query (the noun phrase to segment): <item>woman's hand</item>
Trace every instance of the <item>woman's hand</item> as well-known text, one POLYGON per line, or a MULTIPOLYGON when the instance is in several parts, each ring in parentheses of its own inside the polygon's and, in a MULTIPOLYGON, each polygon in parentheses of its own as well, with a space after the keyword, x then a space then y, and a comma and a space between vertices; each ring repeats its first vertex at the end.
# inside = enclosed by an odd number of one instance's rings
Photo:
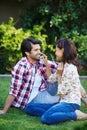
POLYGON ((57 69, 58 79, 58 84, 60 84, 62 76, 64 66, 63 63, 60 63, 57 69))
POLYGON ((41 57, 45 64, 46 65, 48 65, 48 61, 47 56, 43 53, 41 53, 41 57))
POLYGON ((42 59, 44 63, 46 66, 46 68, 47 78, 49 78, 51 74, 51 70, 49 65, 48 62, 47 56, 45 54, 41 53, 42 55, 42 59))
POLYGON ((80 87, 81 96, 82 98, 86 97, 86 92, 84 88, 82 87, 80 87))
POLYGON ((60 63, 57 69, 57 74, 60 76, 62 76, 64 66, 63 63, 60 63))

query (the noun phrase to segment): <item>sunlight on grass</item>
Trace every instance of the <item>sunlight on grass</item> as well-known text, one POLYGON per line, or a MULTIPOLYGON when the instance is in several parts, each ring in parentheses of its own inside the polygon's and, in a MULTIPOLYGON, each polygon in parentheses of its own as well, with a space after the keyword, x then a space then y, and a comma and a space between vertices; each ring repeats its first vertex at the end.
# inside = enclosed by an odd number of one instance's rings
MULTIPOLYGON (((84 127, 86 123, 87 125, 87 120, 81 121, 68 121, 63 123, 52 125, 46 125, 41 123, 40 118, 41 117, 35 117, 27 115, 24 111, 11 107, 8 112, 4 115, 0 115, 0 130, 32 130, 30 129, 39 130, 79 130, 83 129, 83 126, 84 128, 84 130, 86 130, 85 128, 87 128, 87 127, 84 127)), ((10 78, 3 77, 2 79, 0 76, 0 109, 2 109, 7 96, 9 91, 10 83, 10 78)), ((81 80, 82 84, 86 90, 87 92, 87 80, 81 80)), ((85 108, 83 103, 82 102, 81 110, 87 113, 87 110, 85 108)))

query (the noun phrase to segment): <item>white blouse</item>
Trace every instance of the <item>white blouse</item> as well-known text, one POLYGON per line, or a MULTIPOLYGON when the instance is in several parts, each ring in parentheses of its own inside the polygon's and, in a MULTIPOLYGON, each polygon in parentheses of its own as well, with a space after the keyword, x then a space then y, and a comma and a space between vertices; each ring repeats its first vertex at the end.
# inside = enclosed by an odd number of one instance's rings
MULTIPOLYGON (((82 87, 80 82, 79 75, 77 69, 77 67, 75 65, 66 63, 64 66, 64 68, 62 76, 61 82, 58 86, 58 94, 64 94, 63 98, 62 96, 60 102, 77 103, 76 104, 80 105, 81 103, 81 98, 80 87, 82 87)), ((57 78, 57 73, 56 71, 53 75, 52 73, 48 80, 51 84, 52 83, 59 80, 57 78)))

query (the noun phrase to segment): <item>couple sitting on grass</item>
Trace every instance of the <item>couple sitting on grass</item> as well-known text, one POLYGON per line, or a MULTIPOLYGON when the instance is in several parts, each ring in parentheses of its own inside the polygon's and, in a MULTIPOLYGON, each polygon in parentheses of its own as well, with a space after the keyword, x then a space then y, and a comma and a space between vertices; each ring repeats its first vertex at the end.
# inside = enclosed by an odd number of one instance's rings
POLYGON ((26 38, 28 39, 24 39, 21 45, 21 49, 23 57, 21 59, 12 69, 12 77, 9 94, 6 100, 3 110, 0 110, 0 114, 5 114, 9 109, 12 106, 19 108, 23 110, 28 114, 34 116, 40 116, 41 118, 41 122, 47 124, 54 124, 62 122, 69 120, 78 120, 87 119, 87 114, 80 111, 81 99, 85 101, 86 106, 87 106, 86 93, 80 82, 78 73, 79 67, 79 63, 77 59, 77 54, 76 49, 73 43, 68 39, 61 39, 57 40, 55 53, 56 57, 59 62, 60 63, 50 61, 48 60, 46 55, 43 54, 41 55, 40 47, 41 41, 37 40, 33 38, 26 38))

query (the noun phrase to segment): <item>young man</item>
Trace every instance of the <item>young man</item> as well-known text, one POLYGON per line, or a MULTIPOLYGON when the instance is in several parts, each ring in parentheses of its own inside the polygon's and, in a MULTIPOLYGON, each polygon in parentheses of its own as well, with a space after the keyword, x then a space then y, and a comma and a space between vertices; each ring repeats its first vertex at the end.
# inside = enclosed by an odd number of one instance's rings
MULTIPOLYGON (((40 44, 41 46, 41 41, 37 40, 33 38, 27 38, 26 40, 25 38, 21 45, 21 49, 23 57, 20 60, 13 68, 12 71, 12 77, 10 89, 9 94, 5 103, 3 110, 0 110, 0 114, 5 114, 11 106, 18 107, 16 108, 24 109, 27 113, 28 111, 29 105, 32 103, 41 103, 42 107, 43 105, 44 104, 48 104, 48 108, 52 106, 56 103, 57 103, 59 99, 58 98, 57 96, 53 96, 57 93, 57 83, 56 83, 53 85, 48 84, 47 82, 46 67, 44 63, 41 58, 41 53, 40 48, 41 50, 40 44)), ((53 71, 57 68, 57 64, 52 62, 49 62, 52 72, 53 71)), ((45 112, 45 107, 44 110, 45 112)))

